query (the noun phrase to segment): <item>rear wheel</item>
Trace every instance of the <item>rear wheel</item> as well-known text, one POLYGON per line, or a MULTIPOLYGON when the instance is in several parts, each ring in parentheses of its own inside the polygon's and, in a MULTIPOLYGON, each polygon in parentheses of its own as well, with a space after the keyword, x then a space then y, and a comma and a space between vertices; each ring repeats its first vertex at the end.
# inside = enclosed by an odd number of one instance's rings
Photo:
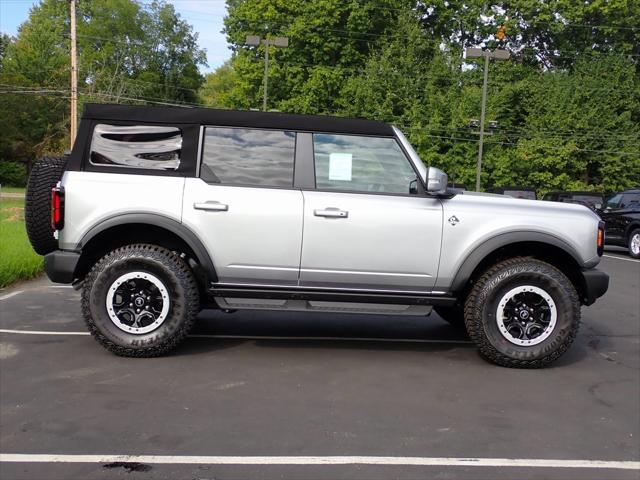
POLYGON ((477 345, 482 356, 498 365, 520 368, 538 368, 546 366, 561 356, 569 347, 577 334, 580 321, 580 305, 577 292, 567 277, 553 266, 535 259, 522 257, 502 261, 486 271, 474 285, 465 303, 465 323, 470 337, 477 345))
POLYGON ((193 273, 185 261, 177 254, 161 247, 147 244, 126 246, 112 251, 99 260, 89 273, 83 283, 82 302, 83 315, 90 332, 103 347, 120 356, 139 357, 159 356, 172 350, 187 336, 192 327, 199 309, 199 292, 193 273))
POLYGON ((640 258, 640 229, 634 229, 629 236, 628 244, 629 252, 630 256, 634 258, 640 258))
POLYGON ((59 244, 53 235, 54 231, 51 225, 51 190, 61 178, 67 162, 68 156, 61 157, 45 157, 35 163, 30 173, 25 196, 25 221, 28 238, 35 252, 41 255, 45 255, 57 249, 59 244))

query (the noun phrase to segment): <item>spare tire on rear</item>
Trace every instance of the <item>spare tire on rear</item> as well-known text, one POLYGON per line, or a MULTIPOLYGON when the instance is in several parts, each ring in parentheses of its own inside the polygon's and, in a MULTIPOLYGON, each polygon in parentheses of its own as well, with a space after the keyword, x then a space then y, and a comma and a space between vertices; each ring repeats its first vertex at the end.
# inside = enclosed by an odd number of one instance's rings
POLYGON ((41 255, 45 255, 57 249, 59 244, 53 235, 54 232, 51 225, 51 190, 61 178, 69 156, 60 157, 45 157, 35 163, 31 171, 28 182, 25 199, 25 221, 28 238, 35 252, 41 255))

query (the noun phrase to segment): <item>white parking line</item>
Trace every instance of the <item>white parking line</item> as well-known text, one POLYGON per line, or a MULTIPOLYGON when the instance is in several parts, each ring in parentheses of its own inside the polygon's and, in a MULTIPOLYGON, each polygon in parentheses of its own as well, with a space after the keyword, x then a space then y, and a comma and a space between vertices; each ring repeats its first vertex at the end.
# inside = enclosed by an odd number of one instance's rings
POLYGON ((640 263, 640 260, 637 260, 628 258, 618 257, 620 256, 610 255, 604 254, 603 257, 611 258, 619 260, 631 262, 636 263, 640 263))
POLYGON ((70 289, 72 289, 75 288, 71 285, 51 285, 53 286, 49 286, 49 288, 70 289))
POLYGON ((11 293, 0 296, 0 301, 5 300, 22 293, 25 291, 23 290, 16 290, 18 291, 11 292, 11 293))
MULTIPOLYGON (((468 340, 442 339, 443 340, 435 339, 377 338, 361 337, 337 337, 281 336, 232 335, 197 334, 191 334, 190 338, 236 339, 245 340, 282 340, 305 341, 347 341, 370 342, 412 343, 427 343, 440 344, 444 343, 455 344, 473 344, 473 342, 468 340)), ((0 329, 0 333, 30 335, 70 335, 83 336, 90 335, 90 332, 78 331, 69 331, 65 332, 55 331, 36 331, 5 329, 0 329)))
POLYGON ((18 454, 0 453, 0 462, 39 463, 99 463, 134 462, 152 464, 196 464, 219 465, 374 465, 409 466, 500 467, 597 469, 640 470, 640 462, 636 461, 572 460, 542 459, 475 458, 421 457, 365 456, 181 456, 147 455, 68 455, 46 454, 18 454))

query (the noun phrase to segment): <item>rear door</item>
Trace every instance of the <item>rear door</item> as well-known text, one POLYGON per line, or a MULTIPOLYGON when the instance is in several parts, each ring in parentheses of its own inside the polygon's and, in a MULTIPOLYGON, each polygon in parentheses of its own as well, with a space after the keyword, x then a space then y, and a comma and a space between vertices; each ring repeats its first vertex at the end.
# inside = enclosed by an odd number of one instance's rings
POLYGON ((220 127, 204 127, 199 178, 186 178, 183 207, 183 223, 192 229, 205 244, 213 261, 220 284, 297 285, 302 237, 303 199, 301 191, 293 188, 293 178, 296 135, 293 131, 220 127))
POLYGON ((440 253, 443 209, 440 200, 418 193, 418 176, 404 152, 394 138, 330 134, 313 134, 313 151, 316 189, 304 191, 304 228, 300 276, 300 286, 351 289, 410 291, 429 291, 435 283, 440 253))

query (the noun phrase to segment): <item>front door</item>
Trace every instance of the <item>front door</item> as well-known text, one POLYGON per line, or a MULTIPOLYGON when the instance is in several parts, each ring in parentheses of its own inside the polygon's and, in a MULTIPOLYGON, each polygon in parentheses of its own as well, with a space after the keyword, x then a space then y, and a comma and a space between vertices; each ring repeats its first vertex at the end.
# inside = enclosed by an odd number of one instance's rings
POLYGON ((417 174, 395 139, 351 135, 313 134, 316 190, 304 190, 304 222, 300 277, 300 286, 348 289, 408 291, 430 292, 436 280, 440 254, 443 211, 440 200, 417 193, 417 174))

